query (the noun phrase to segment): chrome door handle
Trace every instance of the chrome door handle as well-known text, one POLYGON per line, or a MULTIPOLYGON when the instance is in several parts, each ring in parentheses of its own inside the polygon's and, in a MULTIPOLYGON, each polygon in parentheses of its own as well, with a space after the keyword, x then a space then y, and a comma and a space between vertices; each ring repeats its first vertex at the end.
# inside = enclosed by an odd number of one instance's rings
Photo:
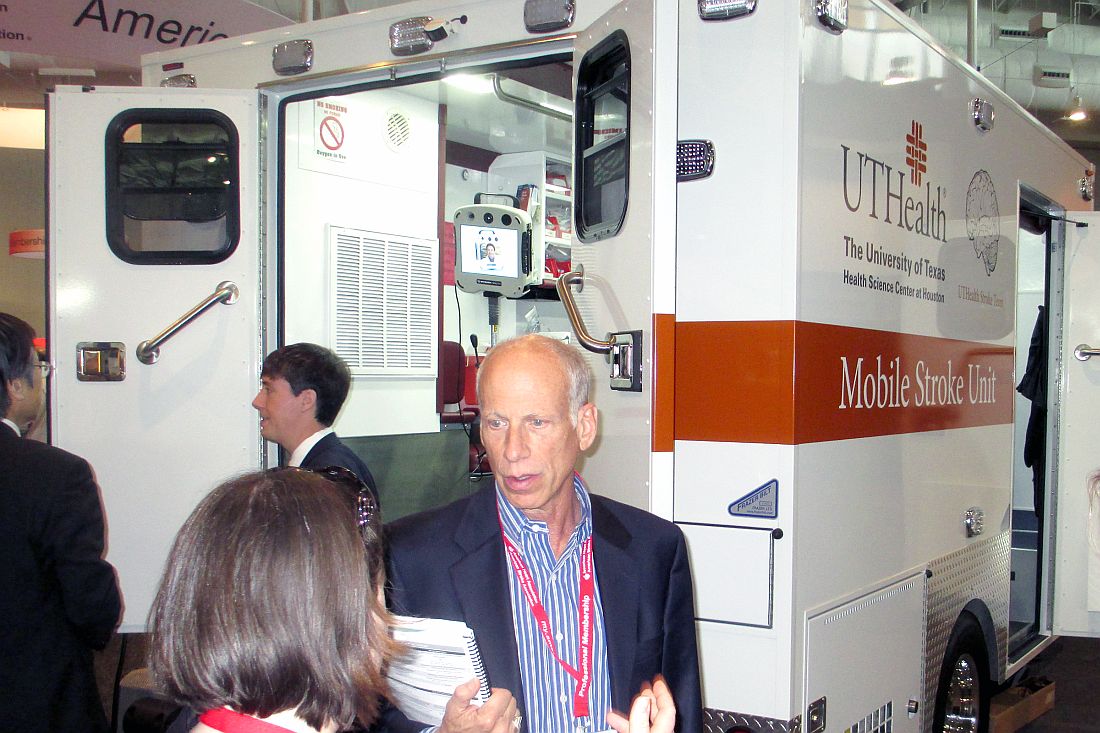
POLYGON ((574 300, 570 285, 577 285, 578 292, 584 289, 584 267, 578 264, 577 270, 568 272, 559 277, 556 283, 556 289, 560 299, 563 304, 577 338, 583 347, 592 352, 608 355, 610 366, 610 385, 612 390, 642 392, 641 372, 642 368, 642 331, 634 331, 609 333, 606 340, 600 340, 591 336, 586 327, 574 300))
POLYGON ((1100 356, 1100 349, 1094 348, 1086 344, 1079 344, 1074 350, 1074 355, 1077 360, 1082 361, 1086 361, 1095 356, 1100 356))
POLYGON ((151 339, 140 342, 136 348, 136 357, 144 364, 151 365, 159 359, 159 347, 172 337, 180 330, 218 303, 230 305, 236 302, 239 296, 238 287, 232 281, 224 281, 219 283, 214 292, 151 339))
POLYGON ((556 282, 556 290, 579 341, 584 348, 595 353, 606 354, 610 353, 615 343, 613 340, 599 340, 590 335, 585 325, 575 302, 570 286, 577 285, 578 292, 583 291, 585 275, 583 265, 578 265, 577 269, 561 275, 556 282))

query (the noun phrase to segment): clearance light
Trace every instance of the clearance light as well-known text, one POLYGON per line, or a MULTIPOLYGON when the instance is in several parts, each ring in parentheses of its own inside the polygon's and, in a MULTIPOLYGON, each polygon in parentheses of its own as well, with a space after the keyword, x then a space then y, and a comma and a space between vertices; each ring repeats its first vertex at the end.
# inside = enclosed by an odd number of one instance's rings
POLYGON ((848 28, 848 0, 815 0, 814 11, 819 21, 829 30, 835 33, 841 33, 848 28))
POLYGON ((272 67, 276 74, 283 76, 295 75, 307 72, 312 69, 314 61, 314 45, 310 39, 296 39, 282 42, 272 48, 272 67))
POLYGON ((389 36, 391 52, 396 56, 404 56, 413 55, 430 50, 434 44, 425 31, 425 26, 433 20, 430 16, 418 16, 399 21, 391 25, 389 29, 389 36))
POLYGON ((756 8, 757 0, 698 0, 698 12, 701 19, 706 20, 724 20, 752 14, 756 8))
POLYGON ((575 0, 526 0, 524 4, 524 21, 527 31, 533 33, 547 32, 564 29, 572 25, 575 15, 575 0))
POLYGON ((1079 181, 1079 190, 1083 200, 1088 201, 1093 200, 1094 194, 1094 171, 1091 169, 1087 169, 1084 176, 1079 181))
POLYGON ((976 98, 971 101, 971 117, 976 127, 983 132, 988 132, 993 129, 995 121, 995 110, 993 104, 986 100, 980 98, 976 98))
POLYGON ((160 83, 160 87, 171 88, 193 88, 197 87, 196 77, 192 74, 186 73, 182 73, 163 78, 160 83))

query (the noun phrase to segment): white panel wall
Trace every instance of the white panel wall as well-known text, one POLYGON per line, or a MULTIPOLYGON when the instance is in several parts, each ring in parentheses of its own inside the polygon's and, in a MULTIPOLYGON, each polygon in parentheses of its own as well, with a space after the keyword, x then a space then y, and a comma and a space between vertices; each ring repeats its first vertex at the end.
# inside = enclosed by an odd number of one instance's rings
MULTIPOLYGON (((325 114, 314 99, 288 105, 286 114, 285 229, 284 267, 285 279, 285 343, 308 341, 330 346, 332 296, 328 278, 329 256, 324 243, 326 224, 428 239, 436 239, 437 205, 438 131, 437 105, 386 89, 327 99, 342 109, 336 110, 344 140, 335 152, 324 145, 333 140, 320 130, 325 114), (409 120, 407 143, 394 147, 387 136, 387 122, 395 111, 409 120)), ((350 395, 334 427, 340 434, 352 436, 428 432, 438 431, 435 378, 355 377, 350 395)))

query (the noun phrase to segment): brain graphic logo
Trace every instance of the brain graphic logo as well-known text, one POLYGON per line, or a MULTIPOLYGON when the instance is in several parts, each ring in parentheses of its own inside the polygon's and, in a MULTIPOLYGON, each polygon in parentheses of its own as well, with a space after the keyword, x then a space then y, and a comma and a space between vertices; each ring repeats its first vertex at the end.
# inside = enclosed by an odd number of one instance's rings
POLYGON ((988 276, 995 270, 997 263, 1000 237, 999 222, 999 213, 995 188, 991 177, 986 170, 979 170, 974 174, 968 188, 966 200, 966 213, 967 235, 972 243, 976 257, 982 261, 988 276))

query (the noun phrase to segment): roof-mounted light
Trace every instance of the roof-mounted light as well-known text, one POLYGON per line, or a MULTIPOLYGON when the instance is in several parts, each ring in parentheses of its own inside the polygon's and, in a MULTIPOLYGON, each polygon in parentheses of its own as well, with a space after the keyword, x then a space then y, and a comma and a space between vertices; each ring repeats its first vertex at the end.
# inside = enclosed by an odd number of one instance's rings
POLYGON ((193 88, 197 87, 196 77, 192 74, 188 73, 182 73, 170 76, 162 79, 158 86, 168 88, 193 88))
POLYGON ((698 0, 698 12, 701 19, 706 20, 723 20, 745 16, 755 12, 757 0, 698 0))
POLYGON ((433 20, 430 16, 418 16, 396 22, 389 27, 389 34, 391 53, 397 56, 404 56, 413 55, 430 50, 434 44, 425 31, 425 26, 433 20))
POLYGON ((814 10, 819 22, 832 32, 839 34, 848 28, 848 0, 815 0, 814 10))
POLYGON ((526 0, 524 4, 524 21, 527 32, 538 33, 560 30, 571 26, 575 17, 575 0, 526 0))
POLYGON ((283 42, 273 47, 272 54, 272 67, 276 74, 283 76, 289 76, 307 72, 312 69, 314 61, 314 47, 310 39, 297 39, 283 42))

